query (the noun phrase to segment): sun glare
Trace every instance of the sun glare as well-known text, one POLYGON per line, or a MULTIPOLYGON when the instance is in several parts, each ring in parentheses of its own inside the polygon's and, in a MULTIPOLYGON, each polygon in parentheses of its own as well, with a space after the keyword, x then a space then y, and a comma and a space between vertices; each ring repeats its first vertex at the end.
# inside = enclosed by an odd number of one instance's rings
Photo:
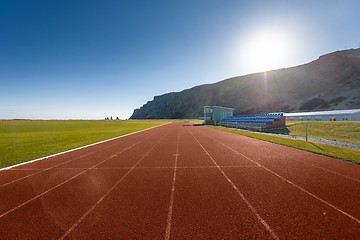
POLYGON ((243 67, 247 69, 251 72, 259 72, 266 71, 274 69, 282 68, 288 66, 291 59, 293 49, 288 35, 275 32, 267 31, 252 35, 253 36, 248 39, 241 52, 242 59, 242 63, 243 67))

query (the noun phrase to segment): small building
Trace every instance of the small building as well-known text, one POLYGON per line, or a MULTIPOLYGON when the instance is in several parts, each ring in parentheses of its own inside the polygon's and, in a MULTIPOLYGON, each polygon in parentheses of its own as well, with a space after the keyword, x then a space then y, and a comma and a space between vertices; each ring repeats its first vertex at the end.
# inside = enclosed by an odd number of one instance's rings
POLYGON ((310 112, 290 113, 284 113, 286 120, 307 121, 360 121, 360 109, 351 109, 347 110, 342 110, 322 111, 310 112))
POLYGON ((213 124, 219 122, 223 119, 230 116, 233 116, 233 113, 234 109, 232 108, 217 106, 204 106, 204 123, 207 124, 213 124))

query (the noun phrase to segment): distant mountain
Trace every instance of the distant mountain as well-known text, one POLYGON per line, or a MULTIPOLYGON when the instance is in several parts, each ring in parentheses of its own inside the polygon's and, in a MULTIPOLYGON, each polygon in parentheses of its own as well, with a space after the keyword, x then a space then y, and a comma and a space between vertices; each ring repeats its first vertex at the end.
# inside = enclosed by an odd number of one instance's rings
POLYGON ((159 96, 155 96, 153 100, 146 103, 139 109, 135 109, 131 119, 168 119, 197 118, 203 115, 203 105, 215 105, 235 108, 234 115, 270 112, 298 112, 320 110, 330 110, 360 108, 360 49, 351 49, 327 54, 312 62, 300 66, 231 78, 212 84, 207 84, 198 86, 178 92, 169 93, 159 96))

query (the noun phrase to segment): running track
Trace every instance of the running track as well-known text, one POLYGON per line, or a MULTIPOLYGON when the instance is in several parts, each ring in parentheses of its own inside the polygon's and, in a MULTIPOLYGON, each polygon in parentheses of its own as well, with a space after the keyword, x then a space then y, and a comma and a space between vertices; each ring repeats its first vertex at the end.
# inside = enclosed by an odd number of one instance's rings
POLYGON ((9 169, 0 172, 0 239, 199 239, 360 239, 360 166, 335 159, 240 136, 205 127, 195 127, 182 123, 173 123, 93 146, 9 169))

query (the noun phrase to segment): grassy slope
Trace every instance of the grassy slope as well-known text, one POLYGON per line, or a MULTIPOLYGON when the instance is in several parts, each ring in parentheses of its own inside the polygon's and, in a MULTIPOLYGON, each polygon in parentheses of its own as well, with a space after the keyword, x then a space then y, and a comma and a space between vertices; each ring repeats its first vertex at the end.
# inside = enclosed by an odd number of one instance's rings
POLYGON ((237 134, 254 138, 270 142, 277 143, 282 145, 296 148, 320 154, 345 160, 357 163, 360 163, 360 151, 342 148, 323 144, 314 143, 298 140, 289 139, 280 137, 272 136, 251 132, 227 128, 219 127, 212 127, 220 130, 237 134))
POLYGON ((168 121, 77 121, 17 121, 0 121, 0 168, 1 168, 41 157, 68 150, 103 140, 123 135, 162 124, 168 121))
MULTIPOLYGON (((326 139, 350 142, 360 143, 360 122, 308 122, 308 133, 310 137, 324 138, 326 139)), ((291 135, 305 136, 305 126, 306 122, 298 121, 287 121, 287 125, 291 135)))

